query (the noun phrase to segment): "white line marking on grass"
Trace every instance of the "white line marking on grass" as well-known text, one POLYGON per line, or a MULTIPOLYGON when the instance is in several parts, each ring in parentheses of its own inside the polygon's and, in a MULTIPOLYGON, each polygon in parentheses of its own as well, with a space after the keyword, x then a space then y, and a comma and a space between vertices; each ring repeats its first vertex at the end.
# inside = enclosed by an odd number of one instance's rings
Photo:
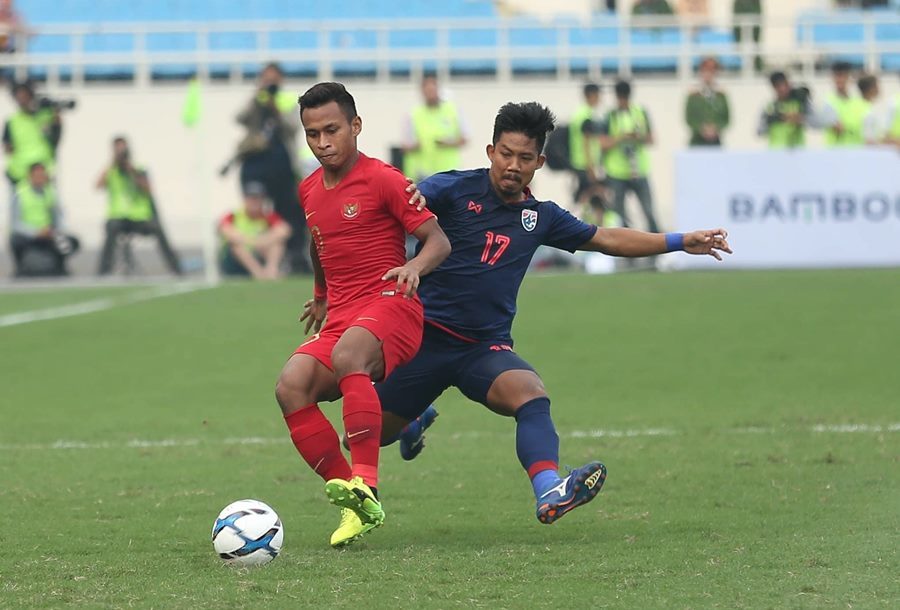
MULTIPOLYGON (((288 436, 278 437, 233 437, 221 439, 201 439, 195 438, 173 439, 133 439, 125 441, 100 441, 92 442, 72 440, 60 440, 45 444, 0 444, 0 451, 41 450, 82 450, 115 449, 174 448, 203 446, 264 445, 288 444, 288 436)), ((856 424, 828 425, 817 425, 807 428, 743 428, 720 431, 727 433, 750 434, 778 434, 783 432, 844 433, 900 433, 900 422, 882 425, 856 424)), ((681 435, 685 432, 666 428, 648 428, 644 429, 605 429, 560 431, 560 435, 566 438, 578 439, 591 438, 626 438, 672 436, 681 435)), ((477 431, 451 433, 448 438, 457 439, 469 439, 502 436, 500 434, 477 431)))
POLYGON ((570 438, 626 438, 650 436, 671 436, 679 434, 677 431, 664 428, 650 428, 648 429, 608 430, 601 429, 587 430, 575 430, 564 434, 570 438))
POLYGON ((128 294, 123 296, 107 297, 73 304, 14 313, 0 316, 0 328, 8 327, 87 314, 112 309, 117 307, 165 297, 190 293, 212 287, 208 284, 183 283, 157 287, 128 294))
POLYGON ((824 432, 835 433, 869 433, 896 432, 900 431, 900 422, 883 426, 879 425, 855 424, 829 425, 819 425, 813 426, 812 431, 820 433, 824 432))

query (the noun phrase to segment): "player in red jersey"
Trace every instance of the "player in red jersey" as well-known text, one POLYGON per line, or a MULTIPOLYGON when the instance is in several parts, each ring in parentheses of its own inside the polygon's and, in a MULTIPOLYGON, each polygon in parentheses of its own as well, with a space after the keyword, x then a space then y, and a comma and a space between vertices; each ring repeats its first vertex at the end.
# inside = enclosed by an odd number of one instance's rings
POLYGON ((300 199, 311 235, 311 252, 315 274, 315 292, 300 319, 317 332, 297 349, 282 370, 275 394, 298 452, 314 471, 326 480, 325 490, 331 502, 342 508, 341 524, 331 537, 332 546, 344 546, 383 522, 384 513, 376 491, 382 412, 372 382, 385 378, 394 368, 410 360, 419 348, 423 330, 423 307, 416 293, 420 278, 438 266, 450 254, 450 244, 431 212, 408 205, 407 181, 397 169, 357 151, 357 138, 363 126, 352 97, 340 83, 318 83, 299 98, 300 112, 308 144, 322 166, 300 184, 300 199), (352 467, 342 453, 336 431, 317 406, 320 400, 334 400, 343 395, 343 418, 352 467), (423 244, 418 255, 407 263, 404 240, 409 232, 423 244))

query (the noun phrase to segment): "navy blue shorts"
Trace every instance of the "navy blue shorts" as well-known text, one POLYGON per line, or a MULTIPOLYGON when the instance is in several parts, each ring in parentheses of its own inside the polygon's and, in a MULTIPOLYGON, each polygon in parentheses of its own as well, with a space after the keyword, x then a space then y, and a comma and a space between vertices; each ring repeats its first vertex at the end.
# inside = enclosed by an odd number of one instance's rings
POLYGON ((510 370, 523 370, 534 371, 533 367, 515 353, 510 342, 465 342, 426 323, 422 343, 417 355, 408 363, 398 368, 384 381, 375 385, 383 410, 397 415, 407 420, 415 419, 450 386, 456 387, 470 400, 486 405, 488 392, 495 379, 504 372, 510 370))

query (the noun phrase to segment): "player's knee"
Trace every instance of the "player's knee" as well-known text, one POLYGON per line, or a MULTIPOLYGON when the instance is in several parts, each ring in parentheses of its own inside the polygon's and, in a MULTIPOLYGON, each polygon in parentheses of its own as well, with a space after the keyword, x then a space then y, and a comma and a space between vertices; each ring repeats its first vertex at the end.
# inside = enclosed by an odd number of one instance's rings
POLYGON ((275 397, 283 413, 287 415, 302 407, 316 402, 316 398, 312 394, 312 389, 307 381, 295 379, 295 378, 282 372, 276 383, 275 390, 275 397))
POLYGON ((346 346, 336 345, 331 354, 331 359, 333 368, 336 378, 340 379, 348 375, 359 373, 370 374, 370 365, 365 355, 346 346))

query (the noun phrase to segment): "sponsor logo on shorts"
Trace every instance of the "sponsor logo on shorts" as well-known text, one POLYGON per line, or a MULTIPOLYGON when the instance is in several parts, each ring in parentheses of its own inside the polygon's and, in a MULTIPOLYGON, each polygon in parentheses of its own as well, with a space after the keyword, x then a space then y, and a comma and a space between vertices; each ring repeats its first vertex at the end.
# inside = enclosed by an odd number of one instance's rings
POLYGON ((483 207, 482 205, 470 200, 468 203, 468 209, 469 211, 473 211, 477 214, 481 214, 483 207))
POLYGON ((396 290, 387 290, 381 292, 381 296, 386 296, 391 297, 396 295, 397 294, 396 290))
POLYGON ((360 204, 357 202, 348 202, 344 204, 343 203, 342 214, 344 218, 350 220, 354 219, 359 216, 360 210, 360 204))

